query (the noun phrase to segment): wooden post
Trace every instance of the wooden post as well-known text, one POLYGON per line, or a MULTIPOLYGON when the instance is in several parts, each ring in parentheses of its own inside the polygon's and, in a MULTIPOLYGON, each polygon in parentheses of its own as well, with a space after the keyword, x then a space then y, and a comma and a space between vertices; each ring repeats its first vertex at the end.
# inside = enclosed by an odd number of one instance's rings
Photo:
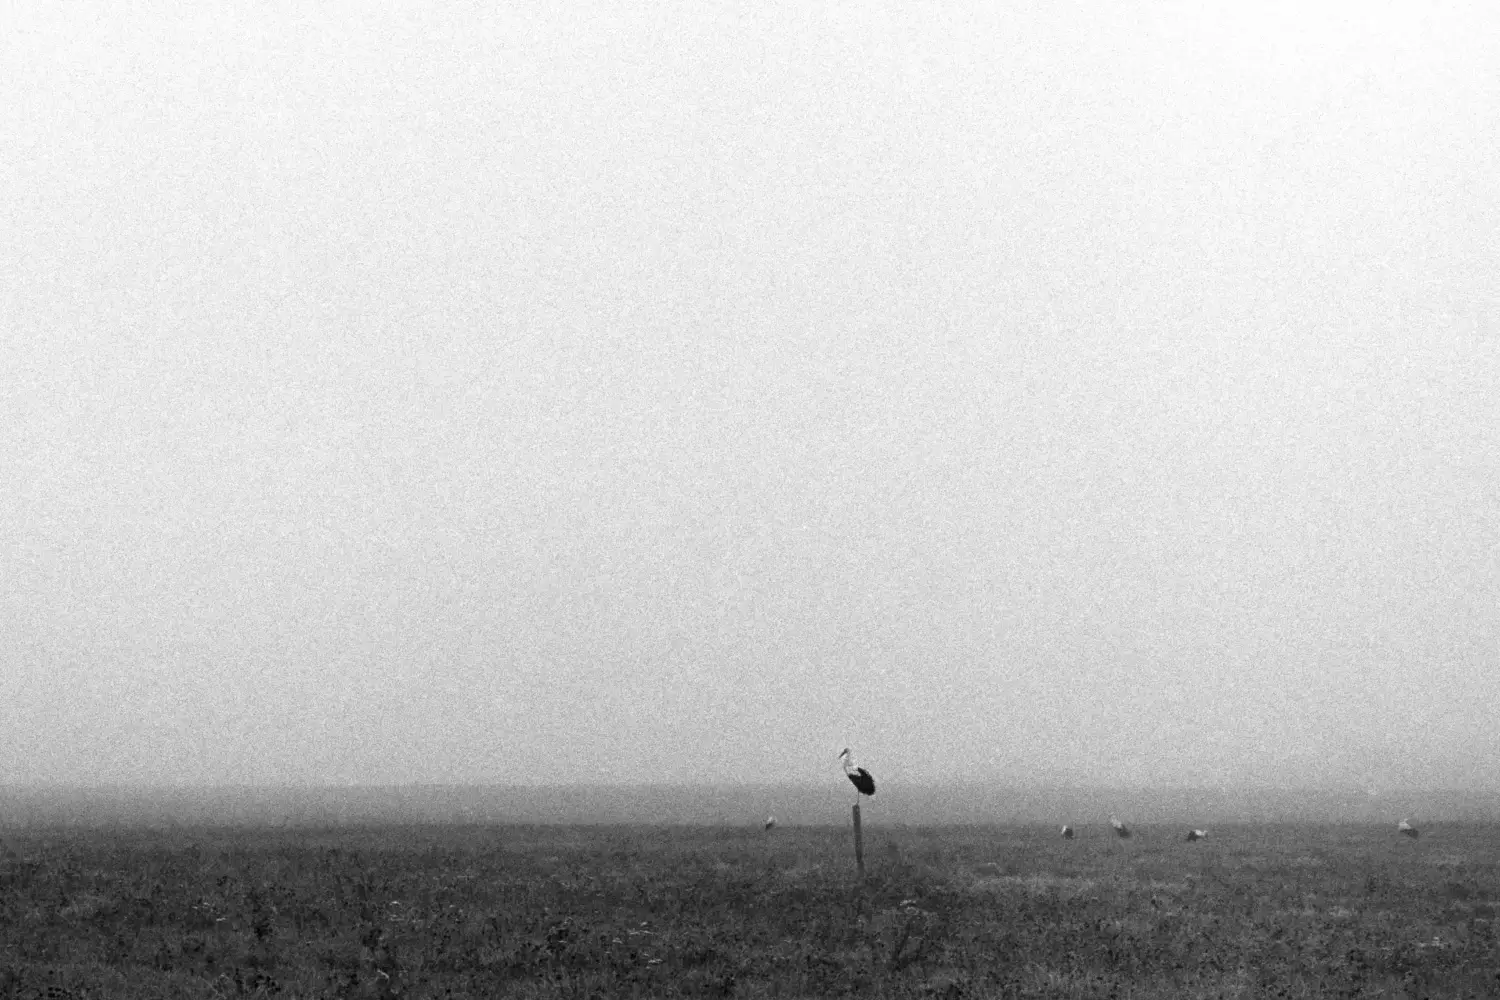
POLYGON ((860 805, 856 802, 853 806, 853 822, 856 860, 859 879, 863 880, 865 874, 863 854, 861 820, 860 805))

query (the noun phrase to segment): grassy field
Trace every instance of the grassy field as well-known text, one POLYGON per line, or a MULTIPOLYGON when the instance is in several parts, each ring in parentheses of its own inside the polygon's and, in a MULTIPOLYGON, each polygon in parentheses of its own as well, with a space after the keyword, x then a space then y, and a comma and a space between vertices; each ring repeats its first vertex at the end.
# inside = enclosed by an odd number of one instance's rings
POLYGON ((1050 827, 866 828, 867 879, 856 883, 849 830, 536 826, 316 831, 12 832, 0 864, 0 996, 153 997, 454 997, 771 996, 1125 998, 1292 997, 1500 997, 1500 948, 1493 923, 1500 903, 1500 828, 1438 827, 1413 842, 1376 827, 1224 827, 1200 844, 1183 843, 1180 828, 1143 828, 1128 842, 1086 826, 1068 843, 1050 827))

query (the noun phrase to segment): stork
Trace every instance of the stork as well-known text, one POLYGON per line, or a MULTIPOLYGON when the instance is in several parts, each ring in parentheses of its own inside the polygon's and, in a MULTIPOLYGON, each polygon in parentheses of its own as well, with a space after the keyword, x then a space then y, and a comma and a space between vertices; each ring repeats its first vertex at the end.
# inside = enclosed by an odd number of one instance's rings
POLYGON ((763 828, 767 831, 772 830, 776 825, 776 820, 773 814, 767 817, 763 828))
POLYGON ((1206 838, 1207 834, 1207 830, 1197 829, 1190 829, 1184 839, 1188 842, 1194 842, 1206 838))
POLYGON ((1061 830, 1061 836, 1065 839, 1069 840, 1074 839, 1075 834, 1073 828, 1069 825, 1064 825, 1061 830))
POLYGON ((1112 816, 1110 821, 1113 829, 1117 836, 1122 839, 1129 839, 1132 835, 1130 830, 1116 817, 1112 816))
POLYGON ((1407 819, 1402 819, 1398 825, 1397 829, 1401 834, 1410 838, 1415 839, 1419 837, 1419 830, 1411 825, 1407 819))
POLYGON ((856 803, 859 795, 873 796, 875 792, 875 783, 873 778, 865 768, 855 766, 850 749, 846 748, 839 754, 846 775, 857 790, 856 803))

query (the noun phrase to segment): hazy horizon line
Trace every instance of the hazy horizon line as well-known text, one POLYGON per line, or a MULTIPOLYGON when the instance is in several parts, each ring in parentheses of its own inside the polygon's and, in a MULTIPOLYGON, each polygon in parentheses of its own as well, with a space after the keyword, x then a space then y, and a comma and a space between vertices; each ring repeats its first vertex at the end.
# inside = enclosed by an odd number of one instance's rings
MULTIPOLYGON (((181 824, 185 823, 298 825, 439 822, 582 824, 614 823, 756 825, 770 815, 789 825, 824 825, 846 816, 855 793, 848 785, 820 784, 754 784, 354 785, 0 786, 0 820, 9 825, 181 824)), ((1101 821, 1112 814, 1129 815, 1133 823, 1186 822, 1198 826, 1228 822, 1302 821, 1397 821, 1500 820, 1500 794, 1493 789, 1460 790, 1380 786, 1376 792, 1351 788, 1319 789, 1282 786, 1191 788, 1184 787, 1015 785, 975 783, 890 783, 866 807, 867 822, 926 825, 1101 821)))
MULTIPOLYGON (((142 791, 291 790, 410 789, 640 789, 781 788, 811 791, 841 786, 837 783, 805 781, 682 781, 586 782, 567 781, 534 783, 506 781, 476 782, 419 781, 415 782, 334 782, 312 783, 281 782, 163 783, 36 783, 0 782, 0 792, 21 791, 142 791)), ((882 788, 908 789, 974 788, 1043 790, 1223 793, 1227 791, 1364 794, 1380 797, 1396 791, 1419 791, 1430 793, 1500 794, 1500 785, 1473 787, 1419 783, 1383 783, 1377 793, 1348 784, 1291 784, 1218 782, 1210 784, 1074 782, 1064 781, 907 780, 887 779, 880 784, 882 788)))

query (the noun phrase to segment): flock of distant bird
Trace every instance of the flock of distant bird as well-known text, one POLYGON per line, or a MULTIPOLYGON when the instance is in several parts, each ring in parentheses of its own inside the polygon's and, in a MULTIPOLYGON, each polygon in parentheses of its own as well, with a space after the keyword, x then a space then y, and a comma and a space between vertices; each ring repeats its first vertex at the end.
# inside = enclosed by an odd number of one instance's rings
MULTIPOLYGON (((850 750, 845 747, 839 756, 846 776, 856 789, 856 804, 860 795, 872 797, 875 793, 875 783, 873 777, 865 768, 856 766, 850 750)), ((1118 839, 1128 839, 1132 837, 1132 831, 1115 816, 1111 816, 1110 824, 1118 839)), ((1412 839, 1419 837, 1420 833, 1407 819, 1402 819, 1397 827, 1399 833, 1412 839)), ((1188 831, 1184 839, 1188 842, 1196 842, 1208 837, 1208 830, 1193 828, 1188 831)), ((1062 825, 1061 834, 1063 839, 1071 840, 1075 838, 1075 829, 1070 825, 1062 825)), ((764 829, 768 831, 776 826, 775 816, 768 816, 764 829)))

